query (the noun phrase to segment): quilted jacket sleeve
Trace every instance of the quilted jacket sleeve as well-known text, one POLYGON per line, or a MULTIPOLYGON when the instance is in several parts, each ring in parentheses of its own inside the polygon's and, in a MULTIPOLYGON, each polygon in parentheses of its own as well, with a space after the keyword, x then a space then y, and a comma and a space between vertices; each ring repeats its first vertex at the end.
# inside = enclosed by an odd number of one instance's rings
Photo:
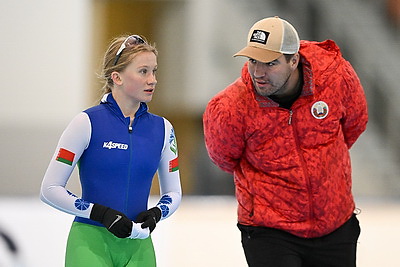
POLYGON ((342 102, 345 108, 344 118, 342 122, 343 127, 343 131, 346 143, 349 149, 353 145, 360 135, 365 131, 368 120, 368 115, 366 98, 361 84, 359 79, 356 73, 348 61, 344 61, 343 71, 344 85, 343 98, 342 102))
POLYGON ((232 98, 227 96, 227 90, 224 90, 209 102, 203 115, 203 119, 205 142, 208 153, 212 161, 223 170, 232 174, 239 162, 239 160, 243 153, 245 141, 244 142, 243 125, 240 113, 235 109, 231 109, 235 104, 232 98))

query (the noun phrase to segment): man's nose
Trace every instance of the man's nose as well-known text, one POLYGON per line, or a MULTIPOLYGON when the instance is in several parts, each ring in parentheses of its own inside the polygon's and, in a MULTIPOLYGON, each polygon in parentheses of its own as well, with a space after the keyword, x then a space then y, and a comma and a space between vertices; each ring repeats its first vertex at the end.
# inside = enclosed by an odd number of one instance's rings
POLYGON ((253 73, 255 77, 262 77, 266 75, 266 69, 265 64, 260 62, 256 62, 254 67, 254 71, 253 73))

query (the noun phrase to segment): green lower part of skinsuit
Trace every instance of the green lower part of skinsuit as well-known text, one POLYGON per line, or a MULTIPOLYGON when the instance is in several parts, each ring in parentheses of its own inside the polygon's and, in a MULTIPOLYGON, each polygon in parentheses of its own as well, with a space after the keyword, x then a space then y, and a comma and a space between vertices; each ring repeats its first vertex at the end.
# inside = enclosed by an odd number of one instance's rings
POLYGON ((66 251, 65 264, 66 267, 117 267, 121 266, 134 267, 156 267, 156 261, 154 249, 151 237, 144 239, 139 239, 119 238, 110 233, 106 228, 77 222, 73 222, 68 238, 66 251))

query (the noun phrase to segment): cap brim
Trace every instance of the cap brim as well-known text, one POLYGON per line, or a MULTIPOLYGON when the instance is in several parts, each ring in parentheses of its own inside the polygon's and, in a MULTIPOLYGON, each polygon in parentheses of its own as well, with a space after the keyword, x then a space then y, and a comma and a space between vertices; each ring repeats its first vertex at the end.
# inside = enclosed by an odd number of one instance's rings
POLYGON ((234 57, 239 56, 244 56, 265 63, 270 62, 278 58, 282 55, 282 53, 264 49, 256 47, 248 46, 233 55, 234 57))

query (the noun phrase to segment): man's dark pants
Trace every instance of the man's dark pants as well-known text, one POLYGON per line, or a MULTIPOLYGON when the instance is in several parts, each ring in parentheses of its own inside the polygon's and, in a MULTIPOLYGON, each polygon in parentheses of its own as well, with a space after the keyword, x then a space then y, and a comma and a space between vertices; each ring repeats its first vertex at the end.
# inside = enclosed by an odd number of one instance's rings
POLYGON ((307 239, 298 237, 283 231, 271 228, 246 226, 238 224, 238 228, 240 229, 242 238, 242 244, 246 258, 249 267, 356 267, 356 253, 357 241, 360 234, 360 228, 358 220, 354 214, 345 224, 333 232, 323 237, 307 239))

